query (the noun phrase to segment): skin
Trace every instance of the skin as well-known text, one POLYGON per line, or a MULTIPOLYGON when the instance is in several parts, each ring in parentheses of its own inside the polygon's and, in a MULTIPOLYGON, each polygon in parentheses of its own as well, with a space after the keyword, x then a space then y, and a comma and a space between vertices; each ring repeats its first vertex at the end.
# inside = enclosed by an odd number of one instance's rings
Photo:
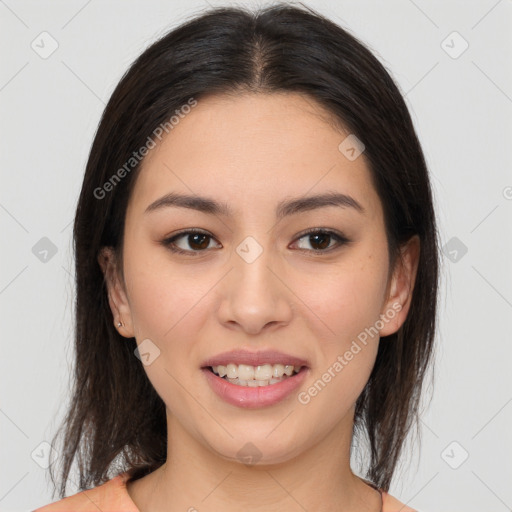
POLYGON ((365 386, 375 362, 379 341, 377 335, 305 406, 297 401, 297 393, 308 389, 346 351, 361 332, 395 307, 401 310, 379 330, 382 337, 397 331, 407 316, 418 263, 419 243, 416 236, 402 250, 402 261, 390 270, 382 206, 372 183, 364 154, 350 162, 337 148, 348 133, 335 129, 315 100, 296 93, 214 96, 204 99, 146 156, 128 205, 123 250, 124 281, 113 253, 106 247, 98 258, 107 279, 111 309, 120 333, 140 343, 149 337, 161 353, 144 371, 167 406, 168 456, 165 465, 142 479, 128 483, 127 490, 141 512, 185 511, 193 507, 202 511, 316 511, 364 512, 380 510, 380 496, 350 470, 350 450, 355 402, 365 386), (224 403, 210 388, 200 369, 205 358, 239 347, 280 350, 309 360, 310 372, 300 390, 274 406, 249 410, 224 403), (275 207, 280 200, 333 191, 350 195, 364 207, 363 215, 353 208, 331 206, 296 214, 276 222, 275 207), (171 207, 144 213, 147 206, 168 192, 196 194, 224 201, 236 212, 232 218, 207 214, 189 209, 171 207), (201 240, 184 236, 174 242, 192 255, 174 254, 160 242, 186 228, 197 228, 211 235, 199 251, 201 240), (341 232, 351 241, 344 245, 331 238, 326 241, 329 251, 301 232, 309 228, 323 228, 341 232), (250 235, 262 246, 263 253, 249 265, 235 250, 250 235), (249 441, 261 451, 261 459, 252 466, 241 464, 236 453, 249 441))

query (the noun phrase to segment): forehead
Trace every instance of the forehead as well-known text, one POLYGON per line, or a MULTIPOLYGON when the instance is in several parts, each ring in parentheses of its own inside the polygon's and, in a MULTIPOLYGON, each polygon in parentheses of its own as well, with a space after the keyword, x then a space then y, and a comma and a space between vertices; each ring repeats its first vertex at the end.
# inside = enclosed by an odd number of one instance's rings
POLYGON ((256 204, 262 209, 266 203, 274 205, 289 196, 294 197, 334 191, 354 196, 372 214, 378 214, 379 200, 373 188, 370 173, 363 154, 354 160, 349 160, 339 148, 340 144, 351 133, 335 126, 329 113, 311 98, 298 93, 252 94, 212 96, 199 100, 196 106, 176 124, 155 148, 149 151, 142 164, 132 196, 132 207, 142 210, 164 194, 175 191, 221 198, 236 212, 256 204))

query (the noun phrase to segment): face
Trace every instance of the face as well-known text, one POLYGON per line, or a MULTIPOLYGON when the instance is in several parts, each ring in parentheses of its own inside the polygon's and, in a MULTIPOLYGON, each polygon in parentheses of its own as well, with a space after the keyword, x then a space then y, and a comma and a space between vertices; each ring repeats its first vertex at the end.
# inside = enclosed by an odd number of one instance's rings
MULTIPOLYGON (((338 147, 349 133, 334 129, 312 98, 291 94, 220 96, 199 100, 197 105, 145 159, 127 208, 123 250, 124 282, 116 275, 109 279, 109 296, 115 322, 122 321, 121 335, 135 337, 149 364, 143 365, 149 379, 167 407, 168 423, 223 459, 237 460, 240 449, 250 442, 258 449, 261 464, 289 460, 324 439, 336 428, 351 433, 354 405, 369 377, 375 361, 380 337, 395 332, 406 318, 417 261, 417 247, 411 244, 404 252, 404 264, 390 270, 382 205, 374 188, 363 152, 357 159, 349 158, 338 147), (211 371, 201 369, 209 358, 239 348, 253 353, 275 350, 306 361, 299 385, 275 403, 249 406, 222 399, 211 386, 211 371), (226 208, 214 212, 157 201, 168 194, 207 198, 226 208), (316 204, 305 199, 326 194, 339 194, 342 200, 316 204), (298 208, 284 208, 283 203, 298 200, 298 208)), ((103 269, 115 268, 114 256, 106 249, 99 258, 103 269)))

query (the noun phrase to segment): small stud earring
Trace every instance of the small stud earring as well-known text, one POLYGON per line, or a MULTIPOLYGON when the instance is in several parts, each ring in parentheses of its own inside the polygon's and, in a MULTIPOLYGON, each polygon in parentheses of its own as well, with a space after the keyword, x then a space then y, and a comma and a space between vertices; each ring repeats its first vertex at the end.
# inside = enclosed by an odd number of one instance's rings
POLYGON ((118 322, 117 325, 117 327, 121 327, 123 325, 122 322, 118 322))

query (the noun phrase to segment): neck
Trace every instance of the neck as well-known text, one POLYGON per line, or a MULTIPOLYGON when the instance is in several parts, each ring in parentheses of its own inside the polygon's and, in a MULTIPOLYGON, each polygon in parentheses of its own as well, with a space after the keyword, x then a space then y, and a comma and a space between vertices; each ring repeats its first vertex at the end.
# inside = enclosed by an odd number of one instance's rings
MULTIPOLYGON (((377 492, 352 473, 350 466, 350 448, 352 425, 352 417, 335 427, 328 436, 318 441, 314 439, 308 448, 301 447, 295 456, 288 454, 284 460, 271 459, 245 440, 239 443, 243 453, 253 456, 255 464, 250 464, 249 459, 242 459, 234 453, 233 459, 225 458, 199 442, 173 417, 168 414, 168 447, 167 462, 148 476, 129 484, 129 493, 141 512, 178 512, 200 510, 222 510, 226 512, 235 512, 241 509, 253 512, 266 512, 271 509, 283 512, 302 510, 353 512, 379 512, 382 499, 377 492)), ((226 439, 233 445, 233 439, 226 435, 226 439)), ((276 440, 280 434, 276 431, 276 440)))

